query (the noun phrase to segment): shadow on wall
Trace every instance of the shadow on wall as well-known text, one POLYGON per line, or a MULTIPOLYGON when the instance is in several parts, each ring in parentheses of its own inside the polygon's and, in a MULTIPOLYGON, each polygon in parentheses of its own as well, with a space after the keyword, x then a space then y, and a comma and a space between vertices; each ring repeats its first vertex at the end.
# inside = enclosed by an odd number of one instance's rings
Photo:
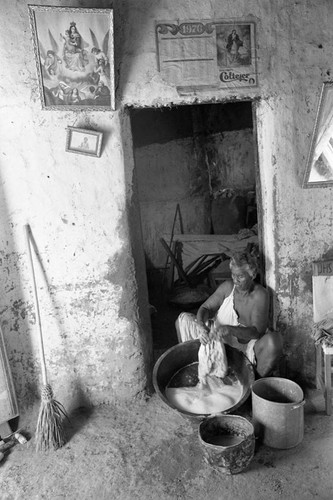
POLYGON ((0 261, 0 268, 2 272, 2 278, 0 282, 0 319, 7 353, 19 407, 19 411, 33 404, 37 397, 38 389, 38 374, 34 355, 32 351, 31 338, 28 332, 31 327, 28 318, 33 316, 32 305, 24 301, 21 280, 21 268, 27 265, 28 259, 25 254, 19 254, 15 245, 15 235, 22 230, 22 239, 24 234, 24 228, 15 227, 10 217, 4 187, 5 183, 0 179, 0 232, 1 236, 0 261))
POLYGON ((317 259, 318 261, 333 260, 333 249, 329 249, 324 255, 323 253, 323 256, 317 259))
POLYGON ((129 231, 129 243, 132 255, 134 260, 136 285, 137 287, 136 296, 133 297, 133 310, 128 313, 133 317, 127 318, 131 321, 138 322, 140 341, 140 351, 142 350, 145 365, 146 385, 148 392, 152 391, 153 349, 151 325, 145 259, 142 238, 141 220, 135 175, 132 138, 129 112, 127 111, 123 116, 121 122, 121 135, 123 143, 125 187, 126 197, 126 208, 127 224, 129 231))
MULTIPOLYGON (((131 64, 126 62, 131 60, 131 56, 142 50, 144 43, 147 39, 147 33, 151 33, 151 26, 155 20, 159 20, 160 5, 161 1, 155 0, 150 2, 150 11, 145 3, 144 7, 140 7, 140 2, 138 2, 134 10, 144 9, 144 13, 140 17, 140 22, 136 21, 135 12, 131 14, 131 9, 133 2, 114 2, 114 49, 115 57, 114 61, 115 75, 116 103, 116 109, 119 105, 119 97, 117 100, 117 95, 125 95, 126 83, 133 80, 131 64), (116 91, 121 85, 121 93, 116 91), (121 67, 121 81, 120 78, 120 65, 121 67), (146 24, 142 21, 146 19, 146 24)), ((154 60, 157 66, 156 54, 154 60)), ((155 41, 155 36, 151 38, 155 41)), ((153 53, 155 54, 155 45, 153 53)))
MULTIPOLYGON (((19 409, 19 414, 32 407, 41 398, 41 373, 39 353, 32 349, 32 338, 38 344, 36 336, 37 332, 36 313, 32 295, 32 281, 27 246, 22 253, 17 250, 15 243, 15 238, 25 241, 25 227, 14 223, 10 218, 4 185, 0 178, 0 232, 1 236, 0 259, 0 268, 2 275, 0 282, 0 320, 11 371, 19 409), (26 269, 26 273, 30 280, 27 284, 28 299, 24 300, 21 275, 22 269, 26 269)), ((65 344, 66 335, 61 324, 65 323, 59 315, 60 308, 55 299, 53 291, 49 285, 45 270, 39 256, 38 265, 42 273, 50 298, 53 316, 57 319, 57 328, 64 344, 64 351, 68 359, 68 367, 72 367, 74 362, 70 354, 70 349, 65 344)), ((79 380, 72 381, 73 389, 73 407, 85 406, 87 402, 79 380)), ((38 255, 38 247, 34 246, 38 255)))
POLYGON ((80 407, 89 407, 91 404, 84 389, 76 370, 76 366, 80 363, 80 357, 78 352, 74 357, 68 338, 67 332, 63 325, 66 325, 66 318, 63 312, 64 310, 59 301, 56 298, 57 287, 50 285, 46 270, 43 263, 43 259, 39 250, 33 234, 32 229, 30 235, 31 239, 31 245, 35 268, 35 273, 41 275, 43 280, 44 281, 51 307, 52 316, 56 321, 57 329, 61 339, 62 351, 65 364, 68 369, 68 381, 70 384, 70 391, 71 397, 66 409, 71 412, 80 407))
POLYGON ((304 339, 299 339, 298 345, 295 345, 295 338, 297 334, 297 329, 293 328, 287 330, 287 325, 284 329, 288 332, 284 336, 284 353, 283 358, 281 361, 281 376, 285 377, 297 383, 304 391, 308 388, 315 388, 315 384, 313 375, 309 373, 309 367, 314 366, 314 355, 309 354, 310 350, 304 341, 304 339))

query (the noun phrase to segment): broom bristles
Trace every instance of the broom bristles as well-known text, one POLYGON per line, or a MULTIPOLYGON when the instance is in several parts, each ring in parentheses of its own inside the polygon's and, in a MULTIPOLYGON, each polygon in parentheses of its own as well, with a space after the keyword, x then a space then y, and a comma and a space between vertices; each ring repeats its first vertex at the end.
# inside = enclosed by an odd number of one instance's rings
POLYGON ((41 450, 45 451, 52 447, 55 449, 62 447, 65 443, 66 439, 63 422, 65 417, 68 419, 65 409, 61 403, 53 399, 53 391, 49 384, 48 384, 42 388, 42 398, 36 430, 36 447, 37 451, 41 450))

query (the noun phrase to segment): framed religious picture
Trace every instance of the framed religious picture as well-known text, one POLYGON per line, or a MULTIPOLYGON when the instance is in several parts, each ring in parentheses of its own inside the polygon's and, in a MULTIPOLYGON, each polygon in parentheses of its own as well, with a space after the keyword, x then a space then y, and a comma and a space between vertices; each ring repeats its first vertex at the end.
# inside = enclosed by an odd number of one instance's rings
POLYGON ((78 128, 69 126, 67 129, 66 146, 66 151, 69 152, 77 153, 96 157, 100 157, 101 153, 102 137, 103 136, 102 132, 85 129, 78 128))
POLYGON ((114 110, 113 11, 110 9, 92 9, 29 5, 29 12, 35 58, 36 62, 40 97, 43 109, 60 110, 90 109, 95 110, 114 110))

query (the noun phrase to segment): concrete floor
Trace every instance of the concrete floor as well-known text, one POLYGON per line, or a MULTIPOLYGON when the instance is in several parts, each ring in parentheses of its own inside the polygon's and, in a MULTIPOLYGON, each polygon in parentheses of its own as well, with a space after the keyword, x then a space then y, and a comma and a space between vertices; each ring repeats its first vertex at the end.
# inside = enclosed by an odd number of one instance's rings
MULTIPOLYGON (((171 409, 155 394, 146 400, 137 400, 126 406, 104 406, 92 409, 81 409, 72 415, 67 444, 59 450, 46 453, 36 453, 33 437, 39 407, 30 413, 20 417, 20 426, 24 432, 32 437, 26 444, 17 444, 7 452, 5 459, 0 464, 0 500, 66 499, 173 500, 179 499, 204 500, 236 500, 240 499, 257 500, 291 499, 295 500, 322 499, 331 499, 333 495, 333 417, 325 416, 322 396, 316 390, 306 395, 305 416, 305 434, 302 443, 295 448, 287 450, 278 450, 258 445, 253 459, 248 469, 237 475, 229 476, 213 469, 204 462, 202 449, 198 439, 198 425, 171 409)), ((250 398, 245 405, 249 406, 250 398)))

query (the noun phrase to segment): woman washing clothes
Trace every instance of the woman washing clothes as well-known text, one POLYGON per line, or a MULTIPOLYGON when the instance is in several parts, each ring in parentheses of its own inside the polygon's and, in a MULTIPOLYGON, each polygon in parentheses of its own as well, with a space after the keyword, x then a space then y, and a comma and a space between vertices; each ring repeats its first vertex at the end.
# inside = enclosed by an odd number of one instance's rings
POLYGON ((179 342, 184 342, 188 340, 199 338, 201 343, 205 345, 209 342, 210 320, 214 319, 215 333, 223 342, 243 352, 254 366, 260 377, 270 376, 276 373, 277 365, 282 353, 283 342, 281 334, 268 329, 269 298, 268 291, 261 285, 254 281, 258 270, 257 258, 249 252, 236 254, 231 258, 230 265, 232 279, 224 281, 217 289, 199 308, 196 316, 190 313, 181 313, 176 322, 176 329, 179 342))

